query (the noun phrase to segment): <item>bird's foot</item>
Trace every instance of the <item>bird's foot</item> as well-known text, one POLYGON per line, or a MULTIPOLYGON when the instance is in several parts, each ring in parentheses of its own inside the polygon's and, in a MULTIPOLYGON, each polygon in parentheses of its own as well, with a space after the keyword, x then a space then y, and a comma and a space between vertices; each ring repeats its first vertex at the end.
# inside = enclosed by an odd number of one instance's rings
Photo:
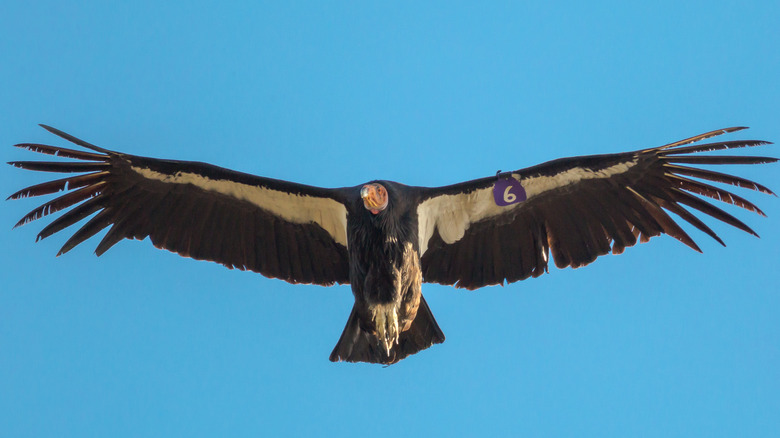
POLYGON ((379 343, 383 346, 388 356, 393 345, 398 344, 399 338, 399 324, 396 304, 393 302, 384 304, 378 304, 371 306, 373 321, 376 328, 376 332, 379 343))

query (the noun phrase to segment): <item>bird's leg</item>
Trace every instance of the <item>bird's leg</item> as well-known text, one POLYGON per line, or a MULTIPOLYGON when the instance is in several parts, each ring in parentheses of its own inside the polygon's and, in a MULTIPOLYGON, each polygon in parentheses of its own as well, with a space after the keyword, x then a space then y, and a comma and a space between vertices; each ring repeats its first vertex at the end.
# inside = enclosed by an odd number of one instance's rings
POLYGON ((377 337, 380 343, 384 348, 388 356, 393 345, 398 344, 399 338, 399 324, 396 302, 391 302, 384 304, 376 304, 371 307, 372 315, 376 330, 377 337))

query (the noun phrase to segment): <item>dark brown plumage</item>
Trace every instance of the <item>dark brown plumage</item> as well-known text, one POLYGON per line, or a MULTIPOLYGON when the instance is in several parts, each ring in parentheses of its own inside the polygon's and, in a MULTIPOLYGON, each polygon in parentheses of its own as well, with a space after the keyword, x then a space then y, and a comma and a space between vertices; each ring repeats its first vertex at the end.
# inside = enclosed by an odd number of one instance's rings
POLYGON ((218 262, 228 267, 249 270, 294 283, 351 284, 356 303, 330 359, 391 364, 445 339, 421 293, 421 282, 433 282, 471 289, 536 277, 547 271, 551 257, 558 267, 581 267, 608 253, 619 254, 627 247, 665 233, 700 252, 694 240, 666 213, 671 212, 723 244, 715 232, 691 212, 691 208, 756 236, 746 224, 701 197, 716 199, 764 215, 759 208, 746 199, 708 182, 721 183, 772 194, 768 188, 743 178, 697 167, 701 165, 770 163, 778 160, 768 157, 697 155, 704 152, 765 145, 765 141, 747 140, 690 145, 744 127, 718 130, 659 147, 625 153, 560 159, 529 168, 443 187, 414 187, 388 181, 376 181, 352 187, 326 189, 240 173, 202 163, 153 159, 120 153, 97 147, 45 125, 46 129, 92 152, 38 144, 16 145, 32 151, 79 161, 17 161, 9 164, 28 170, 76 174, 23 189, 10 196, 9 200, 68 191, 25 215, 17 226, 65 209, 64 213, 40 231, 38 238, 45 238, 91 216, 62 246, 61 255, 107 227, 108 231, 95 248, 99 256, 124 238, 142 239, 149 237, 154 245, 191 258, 218 262))

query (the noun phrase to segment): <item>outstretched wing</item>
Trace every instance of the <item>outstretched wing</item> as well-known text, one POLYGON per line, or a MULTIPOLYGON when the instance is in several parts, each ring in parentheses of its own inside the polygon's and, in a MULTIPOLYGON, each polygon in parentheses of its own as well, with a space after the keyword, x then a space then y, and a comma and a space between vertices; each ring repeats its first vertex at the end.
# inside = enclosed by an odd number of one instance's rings
POLYGON ((722 240, 706 225, 685 207, 692 208, 754 235, 754 231, 738 219, 694 194, 712 198, 764 215, 760 209, 742 197, 701 181, 708 180, 773 194, 768 188, 743 178, 687 165, 752 164, 775 162, 776 158, 739 156, 700 156, 690 155, 701 152, 764 145, 764 141, 730 141, 686 146, 721 134, 746 129, 739 127, 710 132, 660 147, 625 153, 560 159, 525 169, 444 187, 423 189, 422 202, 418 205, 419 240, 424 281, 447 284, 470 289, 520 280, 546 272, 550 253, 558 267, 583 266, 608 253, 618 254, 628 247, 665 232, 699 252, 699 247, 665 211, 670 211, 724 245, 722 240))
POLYGON ((312 283, 324 285, 348 282, 348 265, 346 229, 346 210, 340 189, 325 189, 241 173, 202 163, 153 159, 114 152, 92 145, 53 128, 42 125, 46 130, 94 152, 37 144, 21 144, 17 146, 31 151, 79 160, 64 162, 17 161, 10 164, 23 169, 78 174, 22 189, 8 198, 13 199, 50 194, 63 190, 67 193, 36 208, 17 222, 19 226, 57 211, 73 207, 43 229, 37 237, 42 239, 66 228, 95 213, 64 245, 58 254, 62 254, 107 227, 111 227, 97 246, 96 254, 100 255, 124 238, 143 239, 148 236, 156 247, 167 249, 187 257, 218 262, 230 268, 246 269, 294 283, 312 283))

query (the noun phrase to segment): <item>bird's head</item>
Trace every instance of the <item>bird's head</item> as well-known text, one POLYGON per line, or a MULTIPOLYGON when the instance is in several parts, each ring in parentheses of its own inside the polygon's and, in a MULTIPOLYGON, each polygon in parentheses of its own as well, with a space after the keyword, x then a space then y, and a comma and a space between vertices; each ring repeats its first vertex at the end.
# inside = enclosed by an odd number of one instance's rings
POLYGON ((362 186, 360 194, 365 208, 375 215, 381 212, 387 207, 389 198, 387 190, 383 185, 376 183, 372 183, 362 186))

